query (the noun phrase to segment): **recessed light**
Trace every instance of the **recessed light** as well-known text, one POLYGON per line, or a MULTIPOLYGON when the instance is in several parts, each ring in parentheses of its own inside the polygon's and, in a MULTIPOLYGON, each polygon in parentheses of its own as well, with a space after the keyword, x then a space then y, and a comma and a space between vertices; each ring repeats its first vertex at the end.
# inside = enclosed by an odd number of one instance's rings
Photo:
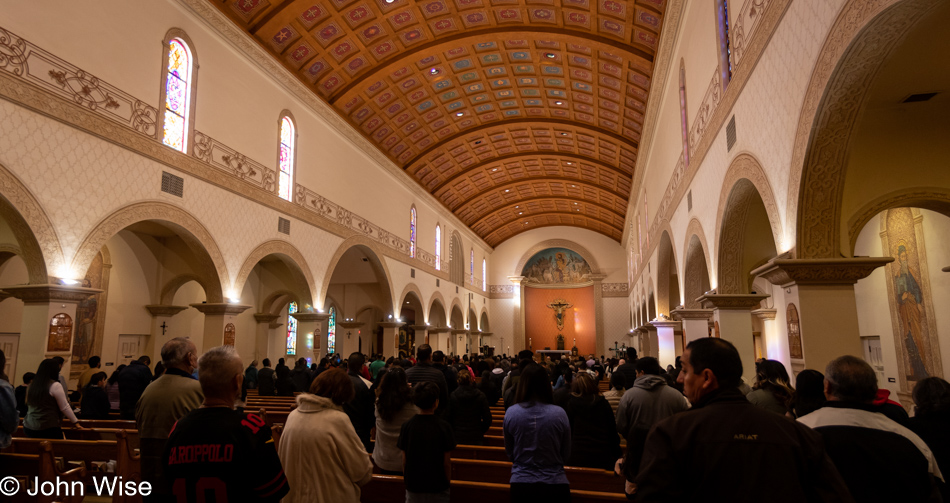
POLYGON ((564 103, 561 101, 556 101, 555 104, 557 105, 561 105, 564 103))
POLYGON ((517 214, 522 215, 523 212, 520 212, 517 214))
POLYGON ((566 162, 567 165, 571 165, 574 163, 570 162, 566 162))
POLYGON ((518 209, 521 207, 516 205, 515 208, 518 209))
POLYGON ((526 220, 524 224, 527 225, 530 223, 527 221, 526 220))
POLYGON ((576 202, 572 203, 575 205, 578 205, 578 203, 576 202))
POLYGON ((573 188, 577 187, 575 185, 571 185, 572 189, 573 188))
POLYGON ((506 188, 505 193, 508 193, 510 191, 507 189, 506 188))
POLYGON ((565 132, 561 132, 560 135, 562 136, 566 136, 569 134, 565 132))
POLYGON ((459 117, 464 115, 464 112, 458 112, 457 111, 456 116, 460 116, 459 117))
POLYGON ((546 53, 545 52, 544 57, 548 59, 552 59, 556 58, 556 54, 552 53, 546 53))
POLYGON ((431 68, 429 72, 431 76, 432 75, 438 75, 440 72, 441 71, 437 68, 431 68))
POLYGON ((495 168, 491 171, 494 172, 498 171, 497 170, 497 168, 495 168))

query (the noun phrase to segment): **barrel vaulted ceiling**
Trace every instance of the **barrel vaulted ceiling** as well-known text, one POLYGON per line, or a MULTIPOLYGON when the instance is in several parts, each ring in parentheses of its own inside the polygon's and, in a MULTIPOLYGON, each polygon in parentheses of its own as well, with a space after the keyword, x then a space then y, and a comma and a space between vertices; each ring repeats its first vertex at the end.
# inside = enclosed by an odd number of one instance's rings
POLYGON ((582 227, 621 240, 666 0, 278 0, 210 0, 404 170, 493 247, 522 231, 556 225, 582 227))

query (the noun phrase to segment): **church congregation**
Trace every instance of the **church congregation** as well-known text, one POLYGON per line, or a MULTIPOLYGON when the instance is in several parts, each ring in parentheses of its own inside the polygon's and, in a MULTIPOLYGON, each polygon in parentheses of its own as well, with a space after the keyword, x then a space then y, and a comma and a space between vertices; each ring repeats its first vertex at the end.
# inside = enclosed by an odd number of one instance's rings
POLYGON ((950 216, 950 0, 95 0, 0 0, 0 501, 53 503, 224 502, 618 502, 623 501, 950 502, 950 310, 950 216))

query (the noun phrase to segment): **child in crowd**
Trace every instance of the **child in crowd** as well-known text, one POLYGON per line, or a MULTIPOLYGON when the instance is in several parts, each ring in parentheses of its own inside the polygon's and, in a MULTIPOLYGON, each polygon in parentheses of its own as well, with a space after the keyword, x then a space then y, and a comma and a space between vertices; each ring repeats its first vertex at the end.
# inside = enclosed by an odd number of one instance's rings
POLYGON ((404 476, 407 503, 411 503, 419 501, 448 503, 450 499, 450 481, 451 477, 450 452, 457 447, 451 427, 446 421, 434 415, 439 403, 439 387, 434 383, 425 381, 412 386, 412 401, 420 409, 419 413, 403 424, 397 444, 398 448, 403 451, 404 476))

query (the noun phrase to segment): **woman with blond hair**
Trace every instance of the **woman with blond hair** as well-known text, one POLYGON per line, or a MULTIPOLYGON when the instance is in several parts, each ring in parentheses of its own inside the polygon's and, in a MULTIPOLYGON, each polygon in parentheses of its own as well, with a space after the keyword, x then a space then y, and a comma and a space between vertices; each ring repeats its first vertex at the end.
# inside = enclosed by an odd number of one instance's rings
POLYGON ((291 491, 283 498, 282 502, 356 503, 360 501, 361 486, 369 482, 372 476, 372 464, 348 417, 342 410, 342 405, 354 397, 353 385, 346 373, 338 369, 323 371, 310 385, 309 392, 297 395, 297 408, 288 415, 278 447, 278 452, 291 491))
POLYGON ((751 392, 746 395, 747 400, 759 407, 784 415, 792 415, 792 408, 795 397, 795 392, 791 385, 787 371, 782 363, 774 360, 762 360, 756 366, 756 379, 751 392))

